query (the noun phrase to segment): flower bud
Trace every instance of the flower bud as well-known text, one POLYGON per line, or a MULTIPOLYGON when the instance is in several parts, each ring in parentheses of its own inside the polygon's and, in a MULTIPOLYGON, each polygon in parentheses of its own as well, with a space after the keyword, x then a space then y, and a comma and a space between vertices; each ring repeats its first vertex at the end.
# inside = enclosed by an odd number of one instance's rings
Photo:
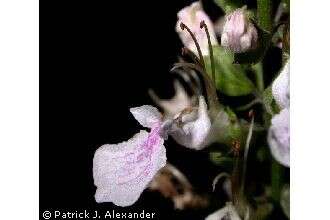
POLYGON ((221 45, 226 48, 236 53, 241 53, 256 48, 258 36, 257 31, 253 24, 249 21, 243 9, 240 8, 232 12, 226 16, 221 37, 221 45))
POLYGON ((204 29, 201 29, 200 25, 201 21, 204 21, 208 28, 210 36, 211 45, 218 45, 212 22, 208 16, 203 10, 200 2, 194 2, 189 6, 185 7, 179 11, 177 15, 178 17, 178 21, 176 25, 176 30, 185 47, 186 47, 197 55, 197 50, 194 42, 192 38, 187 31, 181 29, 180 24, 183 23, 189 28, 196 38, 200 46, 203 57, 209 55, 209 49, 207 36, 204 29))

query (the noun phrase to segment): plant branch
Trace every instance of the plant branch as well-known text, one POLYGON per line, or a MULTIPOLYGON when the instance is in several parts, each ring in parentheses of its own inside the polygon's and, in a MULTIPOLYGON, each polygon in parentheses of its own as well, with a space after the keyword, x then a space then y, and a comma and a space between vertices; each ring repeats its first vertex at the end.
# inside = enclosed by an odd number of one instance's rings
POLYGON ((282 183, 282 168, 280 164, 273 158, 272 157, 271 172, 271 180, 272 192, 272 196, 275 202, 279 202, 280 198, 281 189, 282 183))
POLYGON ((257 0, 257 4, 258 20, 259 25, 263 30, 268 32, 271 33, 272 31, 272 0, 257 0))
POLYGON ((260 62, 254 65, 252 65, 252 68, 255 74, 256 85, 259 91, 259 92, 263 92, 264 90, 264 83, 263 74, 262 63, 260 62))

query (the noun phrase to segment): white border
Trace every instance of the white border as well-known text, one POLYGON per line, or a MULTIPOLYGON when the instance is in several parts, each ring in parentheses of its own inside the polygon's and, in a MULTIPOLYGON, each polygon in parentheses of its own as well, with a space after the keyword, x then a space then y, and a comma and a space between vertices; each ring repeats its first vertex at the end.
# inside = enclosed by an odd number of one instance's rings
POLYGON ((0 3, 0 185, 0 219, 12 220, 13 219, 39 219, 38 207, 39 197, 38 193, 39 189, 38 166, 39 157, 38 152, 39 138, 38 134, 39 124, 39 79, 38 75, 39 69, 39 4, 37 0, 9 0, 5 1, 1 0, 0 3))
POLYGON ((296 219, 300 220, 309 219, 329 219, 329 212, 330 180, 329 176, 330 160, 330 114, 330 107, 329 103, 330 97, 330 50, 329 46, 330 39, 329 28, 330 12, 329 1, 313 0, 291 0, 291 63, 290 61, 291 105, 291 219, 296 219))

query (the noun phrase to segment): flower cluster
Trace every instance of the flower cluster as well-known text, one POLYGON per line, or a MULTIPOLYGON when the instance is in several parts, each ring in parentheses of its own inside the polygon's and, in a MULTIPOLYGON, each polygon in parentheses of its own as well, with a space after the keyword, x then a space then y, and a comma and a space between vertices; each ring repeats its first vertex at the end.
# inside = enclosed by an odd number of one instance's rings
POLYGON ((213 187, 214 191, 217 184, 222 184, 227 198, 223 201, 226 205, 208 216, 206 220, 219 219, 264 219, 273 212, 274 207, 282 207, 284 215, 288 215, 289 194, 288 181, 282 174, 290 168, 290 100, 288 38, 286 32, 279 28, 282 24, 269 19, 270 6, 263 10, 259 6, 256 11, 232 1, 215 1, 226 14, 214 23, 204 10, 201 0, 181 9, 177 15, 178 19, 175 28, 183 44, 182 56, 171 70, 186 83, 192 92, 190 96, 181 82, 174 80, 175 95, 170 99, 162 99, 152 90, 148 91, 156 106, 147 105, 131 108, 130 112, 144 129, 139 131, 129 140, 116 144, 105 144, 96 150, 93 161, 93 171, 94 183, 97 188, 95 195, 96 202, 111 202, 119 206, 129 206, 135 203, 148 186, 153 190, 158 189, 167 197, 172 194, 176 208, 195 207, 187 203, 195 199, 204 207, 212 202, 201 196, 195 195, 189 180, 173 166, 168 164, 166 154, 166 139, 171 138, 184 147, 199 151, 213 144, 214 148, 208 151, 211 161, 219 167, 220 174, 214 178, 213 187), (285 42, 282 51, 284 65, 279 73, 272 72, 272 68, 265 67, 265 55, 270 46, 278 47, 278 40, 285 42), (168 177, 161 176, 167 172, 172 172, 182 180, 182 185, 188 187, 183 194, 189 197, 184 199, 175 189, 168 177), (260 184, 251 183, 254 177, 246 178, 250 171, 247 167, 252 164, 257 170, 252 172, 263 172, 269 168, 269 172, 264 173, 260 184), (265 84, 263 77, 265 73, 274 80, 269 84, 265 84), (250 189, 262 185, 261 196, 250 189), (273 43, 276 33, 279 37, 273 43), (268 178, 273 179, 270 185, 268 178), (168 187, 161 187, 164 183, 168 187), (258 21, 253 20, 258 16, 258 21))

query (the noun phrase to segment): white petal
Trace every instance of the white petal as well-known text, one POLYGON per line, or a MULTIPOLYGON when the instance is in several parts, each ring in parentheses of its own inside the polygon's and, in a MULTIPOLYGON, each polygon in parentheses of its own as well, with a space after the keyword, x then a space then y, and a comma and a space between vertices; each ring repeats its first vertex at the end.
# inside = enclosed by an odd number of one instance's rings
POLYGON ((268 133, 268 142, 270 146, 271 152, 275 159, 280 163, 285 166, 289 167, 290 165, 290 113, 288 108, 285 108, 278 114, 273 117, 271 123, 272 123, 268 133))
POLYGON ((221 36, 221 45, 224 47, 229 47, 229 38, 227 32, 224 32, 221 36))
POLYGON ((189 96, 184 88, 178 80, 174 81, 174 86, 175 94, 172 98, 167 100, 163 99, 160 99, 152 90, 150 94, 152 98, 156 103, 158 105, 164 110, 164 113, 167 117, 172 118, 179 113, 185 109, 191 107, 193 99, 189 97, 189 96))
POLYGON ((162 119, 162 116, 158 109, 152 106, 148 105, 144 105, 139 107, 130 108, 130 111, 138 122, 143 126, 149 128, 150 128, 160 123, 162 119))
POLYGON ((205 220, 220 220, 224 219, 233 220, 241 220, 241 219, 236 211, 236 210, 232 204, 230 203, 226 203, 228 204, 224 207, 213 213, 208 216, 207 217, 205 220))
POLYGON ((117 144, 109 144, 101 146, 95 153, 93 163, 93 171, 94 183, 97 187, 95 198, 97 203, 106 202, 112 202, 119 206, 128 206, 136 202, 141 194, 158 170, 165 166, 166 162, 166 155, 165 148, 163 144, 164 140, 159 136, 157 131, 155 132, 152 130, 151 132, 141 131, 126 142, 124 142, 117 144))
POLYGON ((240 39, 241 52, 245 52, 246 51, 250 48, 251 48, 251 46, 252 36, 246 33, 247 34, 242 35, 240 39))
POLYGON ((272 87, 272 92, 275 99, 278 105, 282 108, 288 108, 290 104, 290 93, 289 67, 289 61, 288 61, 279 75, 274 81, 272 87))
POLYGON ((205 147, 205 140, 210 130, 211 126, 211 122, 209 118, 207 109, 207 105, 203 96, 200 96, 199 101, 199 105, 197 114, 197 118, 195 120, 191 120, 191 115, 195 114, 195 112, 187 113, 189 114, 185 116, 181 116, 185 119, 181 121, 184 125, 174 126, 171 132, 172 137, 180 144, 189 148, 199 150, 205 147))

